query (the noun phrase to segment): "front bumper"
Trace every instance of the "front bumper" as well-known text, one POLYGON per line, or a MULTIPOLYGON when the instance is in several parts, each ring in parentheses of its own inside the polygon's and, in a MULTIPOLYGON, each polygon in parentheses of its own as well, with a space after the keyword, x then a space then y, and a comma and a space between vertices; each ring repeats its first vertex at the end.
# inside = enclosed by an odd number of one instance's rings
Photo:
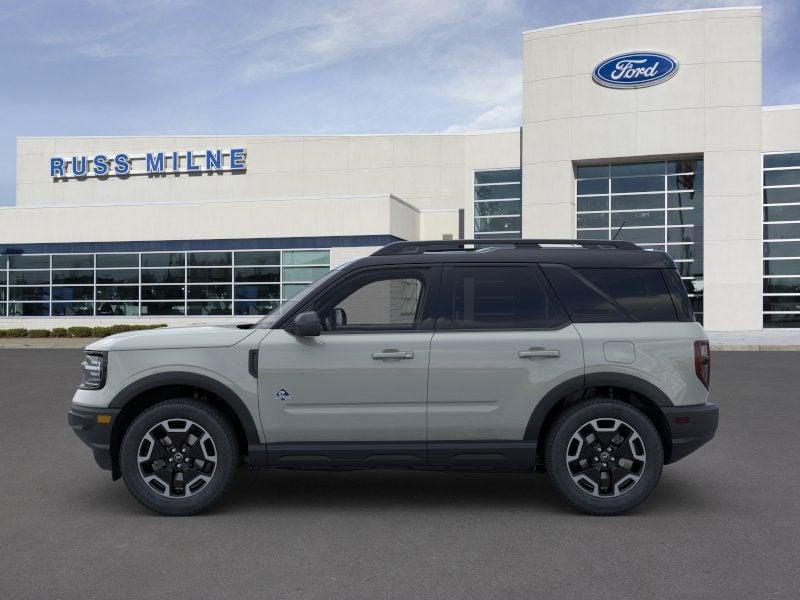
POLYGON ((671 439, 671 450, 666 462, 671 463, 678 461, 699 448, 713 438, 718 427, 719 410, 716 404, 709 402, 708 404, 662 408, 668 423, 671 439))
POLYGON ((97 408, 84 407, 72 404, 67 416, 68 423, 79 438, 92 449, 95 461, 103 469, 112 470, 111 443, 111 437, 113 425, 121 409, 97 408))

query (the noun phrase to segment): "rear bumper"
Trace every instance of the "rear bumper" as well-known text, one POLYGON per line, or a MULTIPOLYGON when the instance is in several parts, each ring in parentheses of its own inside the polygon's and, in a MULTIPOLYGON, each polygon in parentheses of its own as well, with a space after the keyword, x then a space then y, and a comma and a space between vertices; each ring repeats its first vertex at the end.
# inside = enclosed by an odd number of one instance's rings
POLYGON ((67 414, 67 420, 69 425, 81 440, 92 449, 95 461, 103 469, 112 470, 112 461, 110 449, 111 434, 114 422, 120 411, 119 409, 99 408, 94 408, 79 406, 73 404, 67 414), (99 423, 97 417, 100 415, 108 415, 112 418, 109 423, 99 423))
POLYGON ((718 427, 719 410, 716 404, 709 402, 708 404, 662 408, 667 420, 670 431, 671 441, 671 450, 666 462, 671 463, 678 461, 699 448, 713 438, 718 427))

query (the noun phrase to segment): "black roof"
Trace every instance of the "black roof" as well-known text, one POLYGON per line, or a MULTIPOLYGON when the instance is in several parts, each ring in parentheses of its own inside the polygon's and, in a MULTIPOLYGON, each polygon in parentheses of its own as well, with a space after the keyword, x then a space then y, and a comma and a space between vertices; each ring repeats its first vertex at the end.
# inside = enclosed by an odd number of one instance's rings
POLYGON ((645 250, 630 242, 602 240, 551 239, 480 239, 476 240, 420 241, 403 241, 390 244, 378 250, 370 256, 352 262, 349 267, 358 267, 371 265, 445 263, 547 263, 562 264, 577 268, 676 268, 668 253, 645 250))

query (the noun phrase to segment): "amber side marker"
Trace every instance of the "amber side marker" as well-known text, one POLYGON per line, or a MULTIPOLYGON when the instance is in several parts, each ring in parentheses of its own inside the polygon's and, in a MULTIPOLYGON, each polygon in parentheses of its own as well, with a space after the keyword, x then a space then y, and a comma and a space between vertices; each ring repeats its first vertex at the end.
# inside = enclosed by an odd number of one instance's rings
POLYGON ((110 415, 105 415, 101 414, 96 416, 96 420, 98 424, 110 424, 112 420, 112 416, 110 415))

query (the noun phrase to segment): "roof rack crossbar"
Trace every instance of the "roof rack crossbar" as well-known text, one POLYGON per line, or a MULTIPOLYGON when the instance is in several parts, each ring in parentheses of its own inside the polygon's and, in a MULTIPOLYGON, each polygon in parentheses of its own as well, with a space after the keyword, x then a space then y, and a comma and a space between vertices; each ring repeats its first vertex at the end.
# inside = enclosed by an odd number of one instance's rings
POLYGON ((380 256, 410 254, 422 254, 426 252, 471 251, 493 247, 502 246, 518 248, 535 248, 544 249, 548 246, 575 246, 594 249, 643 250, 638 246, 631 242, 619 240, 584 239, 478 239, 418 241, 401 241, 392 243, 374 252, 371 256, 380 256))

